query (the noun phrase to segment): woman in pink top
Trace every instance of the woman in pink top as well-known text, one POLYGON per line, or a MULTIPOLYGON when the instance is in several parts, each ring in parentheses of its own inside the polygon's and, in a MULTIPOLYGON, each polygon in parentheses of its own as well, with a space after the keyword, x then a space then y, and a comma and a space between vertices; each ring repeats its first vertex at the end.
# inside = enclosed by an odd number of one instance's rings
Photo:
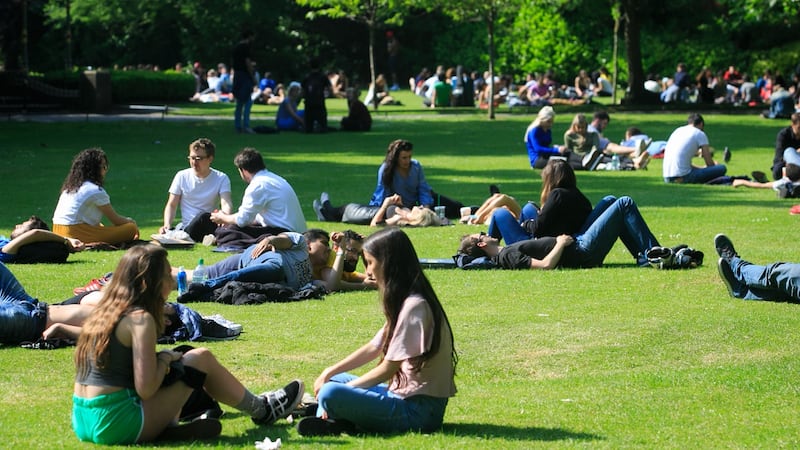
POLYGON ((326 435, 337 435, 343 432, 397 433, 411 431, 431 432, 441 428, 448 399, 456 394, 454 377, 457 360, 449 321, 430 283, 423 272, 413 245, 406 234, 398 228, 387 228, 371 235, 363 244, 367 275, 375 280, 378 285, 386 322, 372 340, 342 360, 324 370, 314 383, 314 390, 319 402, 317 417, 309 417, 299 421, 298 431, 303 436, 326 435), (378 364, 360 376, 346 373, 377 359, 378 364))

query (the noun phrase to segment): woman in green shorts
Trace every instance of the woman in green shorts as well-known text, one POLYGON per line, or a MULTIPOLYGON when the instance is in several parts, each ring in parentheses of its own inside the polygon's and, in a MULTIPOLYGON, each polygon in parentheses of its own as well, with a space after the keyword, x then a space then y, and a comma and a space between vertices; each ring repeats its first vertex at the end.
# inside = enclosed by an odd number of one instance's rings
POLYGON ((258 395, 249 392, 206 348, 193 349, 185 353, 167 350, 156 352, 156 343, 164 328, 164 302, 175 286, 164 248, 149 244, 133 247, 124 254, 98 305, 84 324, 75 352, 76 378, 74 387, 72 425, 80 440, 105 444, 129 444, 176 436, 194 439, 215 437, 221 432, 221 425, 217 419, 204 418, 185 426, 174 427, 178 414, 194 389, 203 389, 213 398, 250 415, 255 423, 268 425, 289 415, 303 395, 303 383, 295 380, 282 389, 258 395), (163 382, 171 370, 182 374, 175 382, 163 382), (184 435, 174 431, 184 429, 184 435))

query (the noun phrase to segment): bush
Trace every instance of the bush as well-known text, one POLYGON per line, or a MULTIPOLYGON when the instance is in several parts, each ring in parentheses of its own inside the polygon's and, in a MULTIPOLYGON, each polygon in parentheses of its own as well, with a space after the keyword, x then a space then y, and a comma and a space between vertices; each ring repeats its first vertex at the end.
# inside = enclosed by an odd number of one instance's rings
POLYGON ((111 71, 112 87, 112 98, 114 103, 133 103, 147 101, 169 102, 186 100, 194 94, 195 84, 194 77, 189 74, 172 71, 159 72, 149 71, 111 71))

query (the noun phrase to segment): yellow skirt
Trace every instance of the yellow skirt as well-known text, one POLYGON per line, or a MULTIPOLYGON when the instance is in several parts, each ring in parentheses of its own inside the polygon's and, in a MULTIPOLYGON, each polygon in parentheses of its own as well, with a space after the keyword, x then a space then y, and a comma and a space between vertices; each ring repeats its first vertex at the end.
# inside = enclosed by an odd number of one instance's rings
POLYGON ((78 239, 85 243, 102 242, 112 244, 118 244, 134 240, 139 237, 139 230, 135 223, 126 223, 121 225, 115 226, 91 225, 87 224, 65 225, 53 224, 52 231, 56 234, 66 237, 78 239))

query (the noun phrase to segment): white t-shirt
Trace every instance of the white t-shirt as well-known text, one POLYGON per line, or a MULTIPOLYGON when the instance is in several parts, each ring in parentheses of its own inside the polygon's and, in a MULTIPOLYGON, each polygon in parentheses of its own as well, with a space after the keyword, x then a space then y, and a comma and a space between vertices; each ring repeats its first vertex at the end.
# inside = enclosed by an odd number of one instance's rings
MULTIPOLYGON (((398 316, 396 327, 383 359, 390 361, 402 361, 400 369, 406 378, 405 384, 401 386, 393 379, 389 389, 401 398, 405 398, 422 394, 446 399, 455 395, 454 370, 451 357, 452 352, 451 331, 443 319, 440 335, 440 344, 437 354, 425 362, 419 371, 414 371, 408 359, 419 356, 429 349, 433 340, 434 319, 430 304, 420 296, 412 294, 405 301, 398 316)), ((377 348, 382 348, 383 330, 381 328, 370 343, 377 348)))
POLYGON ((277 227, 296 232, 305 232, 307 227, 298 198, 290 184, 283 178, 265 169, 254 175, 244 193, 242 203, 236 215, 236 224, 241 227, 255 224, 260 226, 271 227, 277 227))
POLYGON ((77 191, 72 193, 62 192, 53 216, 53 224, 64 225, 73 225, 82 224, 97 225, 101 223, 103 214, 98 207, 110 204, 110 197, 104 189, 93 182, 85 181, 77 191))
POLYGON ((196 215, 212 211, 220 205, 220 194, 231 191, 231 185, 229 177, 225 173, 212 168, 210 173, 206 178, 202 179, 196 176, 193 169, 187 168, 176 173, 169 188, 169 193, 180 196, 181 221, 184 226, 188 225, 196 215))
POLYGON ((690 124, 688 124, 673 131, 668 140, 664 151, 663 168, 663 177, 666 178, 684 176, 691 172, 692 168, 691 160, 702 146, 710 144, 706 134, 701 130, 690 124))

